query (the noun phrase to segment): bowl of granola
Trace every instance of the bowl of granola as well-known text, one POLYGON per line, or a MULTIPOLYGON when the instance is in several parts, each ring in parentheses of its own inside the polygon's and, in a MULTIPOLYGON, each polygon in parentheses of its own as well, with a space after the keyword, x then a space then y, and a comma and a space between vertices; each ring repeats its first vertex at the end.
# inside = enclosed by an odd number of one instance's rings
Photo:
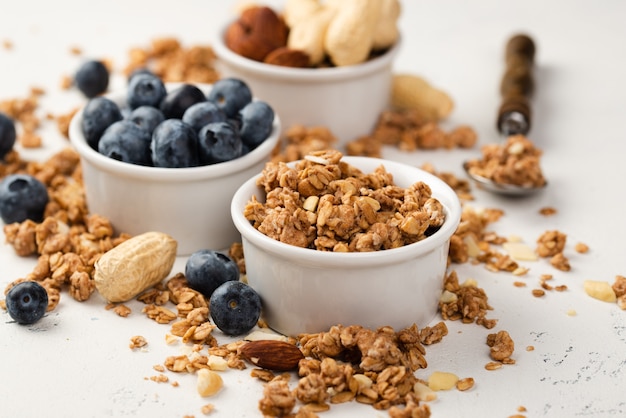
POLYGON ((248 283, 261 295, 265 320, 271 328, 287 335, 321 332, 334 325, 360 325, 372 328, 388 325, 400 329, 416 323, 419 327, 425 326, 435 316, 447 265, 449 242, 460 221, 461 206, 455 192, 442 180, 418 168, 397 162, 365 157, 345 157, 336 151, 311 153, 302 160, 292 163, 268 163, 260 176, 256 175, 243 184, 234 195, 231 210, 234 223, 241 234, 248 283))
MULTIPOLYGON (((393 62, 401 47, 401 38, 395 25, 400 4, 396 0, 385 2, 391 10, 382 11, 344 10, 348 2, 308 3, 317 7, 304 13, 289 7, 297 2, 286 2, 284 10, 275 11, 263 6, 253 6, 245 9, 237 19, 229 23, 215 36, 212 45, 217 58, 215 65, 223 76, 236 77, 244 80, 273 106, 281 116, 282 125, 285 130, 295 125, 328 127, 341 145, 371 133, 381 113, 389 104, 391 92, 393 62), (377 28, 377 21, 385 30, 381 36, 377 28)), ((361 2, 364 8, 379 2, 361 2)))
MULTIPOLYGON (((69 131, 70 141, 80 156, 86 200, 90 213, 99 214, 109 219, 116 232, 135 235, 151 231, 165 232, 178 241, 178 255, 188 255, 200 249, 223 250, 241 238, 230 217, 230 202, 237 188, 250 177, 262 169, 278 141, 281 128, 278 115, 274 113, 269 135, 252 150, 244 151, 233 159, 203 164, 198 163, 183 167, 152 163, 130 163, 120 157, 121 150, 115 155, 105 155, 88 140, 83 123, 91 99, 71 120, 69 131)), ((126 109, 128 98, 126 90, 101 96, 121 108, 121 119, 117 123, 127 123, 133 113, 126 109)), ((183 148, 180 132, 184 124, 181 119, 173 117, 162 122, 172 121, 168 131, 163 131, 163 138, 173 137, 178 138, 171 148, 179 150, 183 148)), ((164 83, 168 94, 177 92, 191 85, 176 83, 164 83)), ((215 85, 197 84, 192 86, 207 96, 215 85)), ((102 133, 102 142, 112 126, 102 133)), ((152 140, 157 135, 158 125, 152 133, 152 140)), ((162 154, 167 156, 173 153, 166 150, 162 154)), ((199 95, 198 102, 205 103, 199 95)))

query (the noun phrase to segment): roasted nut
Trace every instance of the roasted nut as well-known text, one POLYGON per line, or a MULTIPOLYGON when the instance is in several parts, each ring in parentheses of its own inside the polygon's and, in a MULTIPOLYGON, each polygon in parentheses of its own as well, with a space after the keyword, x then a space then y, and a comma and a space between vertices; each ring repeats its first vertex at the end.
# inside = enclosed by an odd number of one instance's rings
POLYGON ((414 109, 418 111, 430 120, 437 121, 444 119, 450 114, 453 109, 454 105, 453 101, 449 95, 442 90, 436 88, 420 76, 408 74, 397 74, 393 76, 391 104, 395 109, 414 109))
POLYGON ((96 287, 100 294, 109 302, 124 302, 136 296, 140 293, 163 280, 171 270, 176 258, 177 242, 169 235, 159 232, 148 232, 129 239, 108 251, 96 262, 94 277, 96 287))
POLYGON ((281 66, 297 68, 304 68, 309 67, 309 56, 303 51, 286 47, 280 47, 275 49, 265 56, 264 61, 267 64, 277 65, 281 66))
POLYGON ((268 54, 275 49, 287 45, 288 28, 284 22, 271 8, 264 6, 252 6, 244 10, 237 21, 233 22, 227 29, 225 35, 225 42, 228 47, 236 53, 250 59, 258 61, 263 61, 268 54))
POLYGON ((399 30, 397 25, 397 21, 401 12, 401 6, 399 0, 382 0, 375 29, 372 48, 380 50, 391 47, 399 38, 399 30))
POLYGON ((287 342, 276 340, 258 340, 245 343, 239 348, 238 353, 248 361, 253 364, 259 367, 271 370, 280 371, 288 371, 296 369, 300 360, 304 359, 304 355, 299 348, 292 344, 287 342))
POLYGON ((326 55, 326 51, 324 47, 324 41, 327 29, 335 12, 327 7, 316 11, 304 19, 301 19, 291 26, 287 43, 288 47, 304 51, 308 54, 311 66, 321 63, 324 59, 326 55))
POLYGON ((220 375, 216 372, 212 370, 206 368, 202 368, 197 371, 197 391, 200 396, 205 397, 211 396, 217 393, 223 386, 223 381, 220 375))
POLYGON ((584 286, 584 291, 590 296, 596 299, 607 302, 616 302, 617 298, 614 290, 608 282, 600 281, 589 280, 585 280, 583 284, 584 286))
POLYGON ((366 61, 371 51, 373 43, 373 36, 377 23, 377 19, 381 4, 375 0, 343 0, 336 3, 336 13, 327 29, 324 42, 325 49, 332 62, 338 66, 354 65, 366 61))
POLYGON ((458 376, 452 373, 435 371, 429 376, 428 381, 428 387, 434 391, 447 390, 451 389, 456 385, 459 380, 458 376))

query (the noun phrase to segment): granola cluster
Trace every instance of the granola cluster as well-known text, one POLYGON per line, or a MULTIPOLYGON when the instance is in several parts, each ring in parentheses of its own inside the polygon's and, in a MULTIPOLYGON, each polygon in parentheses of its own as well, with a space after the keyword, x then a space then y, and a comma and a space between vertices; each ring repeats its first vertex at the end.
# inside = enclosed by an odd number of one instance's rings
POLYGON ((488 298, 484 290, 476 286, 475 282, 469 281, 460 285, 456 271, 451 271, 446 277, 444 281, 444 290, 439 301, 439 310, 444 320, 460 320, 464 323, 475 323, 489 329, 493 328, 496 324, 498 320, 486 318, 487 312, 493 309, 488 303, 488 298))
POLYGON ((253 196, 245 207, 244 215, 259 231, 274 239, 296 246, 324 251, 347 252, 351 251, 362 252, 395 248, 422 240, 439 229, 445 220, 443 206, 431 193, 430 186, 420 181, 405 189, 394 185, 392 175, 381 166, 371 173, 366 174, 342 161, 341 152, 330 150, 310 153, 293 167, 283 163, 268 163, 256 183, 266 192, 266 200, 263 204, 253 196))
POLYGON ((543 187, 546 183, 540 165, 541 150, 535 147, 529 139, 522 135, 514 135, 507 138, 505 144, 489 144, 482 147, 482 159, 468 161, 467 168, 470 173, 491 180, 495 183, 502 184, 516 185, 526 187, 543 187))
POLYGON ((78 154, 70 148, 56 154, 43 163, 22 161, 16 152, 10 153, 6 159, 6 163, 0 166, 0 176, 16 173, 26 173, 34 176, 46 185, 50 200, 46 207, 43 221, 39 223, 29 220, 19 223, 8 224, 4 226, 5 241, 11 245, 19 256, 38 255, 37 264, 31 273, 10 283, 5 290, 5 295, 11 287, 20 282, 31 280, 40 282, 47 292, 49 301, 48 311, 54 309, 59 302, 61 291, 65 288, 72 297, 79 301, 86 301, 95 290, 93 278, 95 261, 105 252, 129 238, 127 234, 116 235, 109 221, 101 216, 88 213, 83 190, 78 154))
POLYGON ((470 126, 464 125, 458 126, 447 132, 435 121, 414 109, 405 109, 403 110, 387 110, 382 112, 372 133, 350 142, 346 146, 347 154, 375 157, 380 157, 383 145, 395 146, 404 151, 414 151, 418 149, 433 149, 470 148, 474 146, 477 141, 477 134, 470 126))
POLYGON ((129 60, 124 73, 129 74, 136 69, 148 68, 166 82, 214 83, 220 76, 214 67, 216 57, 211 46, 196 45, 189 47, 184 47, 177 38, 165 37, 163 38, 155 38, 151 41, 149 46, 144 48, 140 47, 131 48, 128 53, 129 60))

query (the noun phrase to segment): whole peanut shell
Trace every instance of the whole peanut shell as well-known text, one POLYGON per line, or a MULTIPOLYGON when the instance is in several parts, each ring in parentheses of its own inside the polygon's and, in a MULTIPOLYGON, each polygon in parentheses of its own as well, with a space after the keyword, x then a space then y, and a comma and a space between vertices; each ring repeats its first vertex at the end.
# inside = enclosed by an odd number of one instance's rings
POLYGON ((108 251, 96 262, 94 279, 97 290, 108 302, 123 302, 129 300, 163 280, 170 272, 176 259, 177 241, 167 234, 159 232, 148 232, 129 239, 108 251))

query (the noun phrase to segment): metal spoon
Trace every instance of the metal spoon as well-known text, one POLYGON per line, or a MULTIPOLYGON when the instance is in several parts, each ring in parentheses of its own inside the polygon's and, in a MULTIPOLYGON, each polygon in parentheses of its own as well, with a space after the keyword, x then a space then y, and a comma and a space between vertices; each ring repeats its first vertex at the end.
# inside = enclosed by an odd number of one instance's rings
MULTIPOLYGON (((531 123, 531 116, 529 99, 534 89, 534 82, 532 76, 532 68, 534 60, 535 45, 532 39, 526 35, 521 34, 513 36, 506 44, 506 57, 507 69, 502 79, 500 88, 502 100, 498 113, 496 125, 499 132, 504 138, 518 134, 525 135, 530 131, 531 123)), ((483 189, 500 194, 515 196, 523 196, 545 188, 547 182, 540 186, 527 186, 495 182, 491 179, 477 174, 470 170, 470 163, 467 161, 462 165, 467 174, 483 189)))

